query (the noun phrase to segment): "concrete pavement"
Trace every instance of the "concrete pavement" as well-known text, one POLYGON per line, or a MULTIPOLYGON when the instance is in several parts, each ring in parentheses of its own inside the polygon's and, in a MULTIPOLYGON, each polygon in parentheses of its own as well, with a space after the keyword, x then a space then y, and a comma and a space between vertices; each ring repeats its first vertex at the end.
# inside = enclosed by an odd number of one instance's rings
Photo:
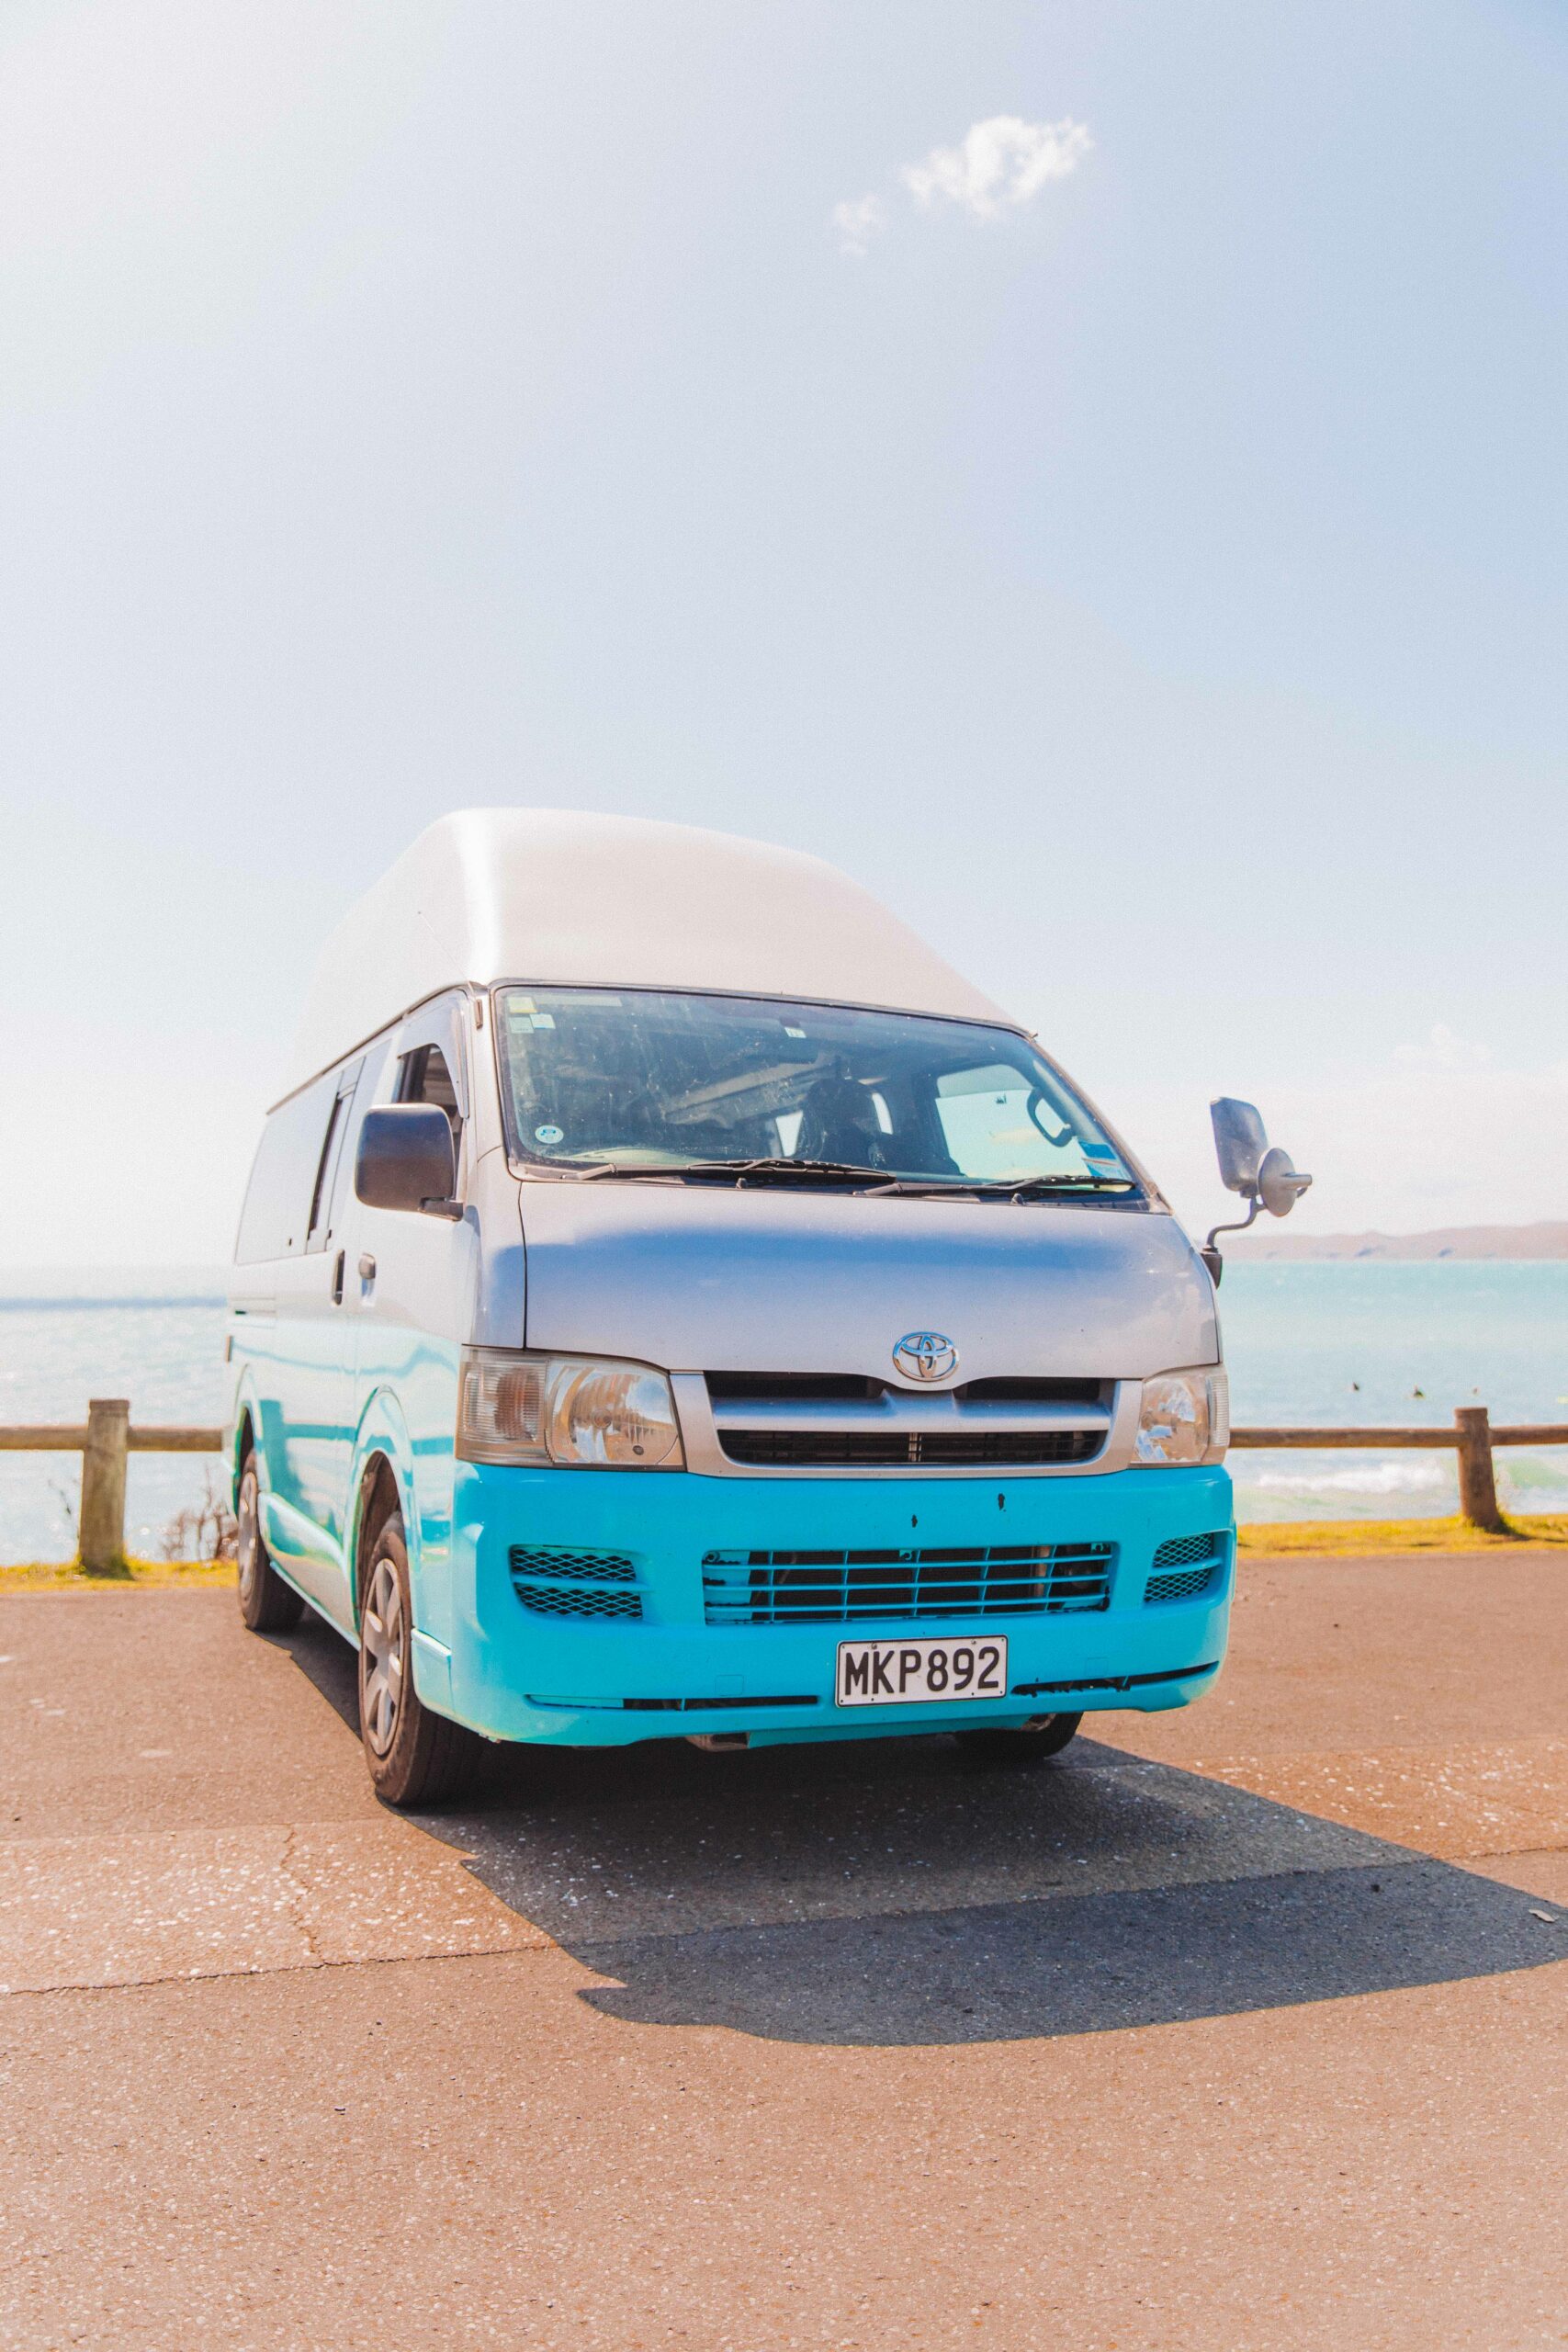
POLYGON ((0 2345, 134 2347, 574 2345, 615 2346, 1031 2346, 1055 2335, 1090 2352, 1568 2344, 1562 2190, 1568 2150, 1568 1762, 1562 1555, 1527 1552, 1245 1564, 1232 1666, 1210 1701, 1180 1716, 1107 1715, 1057 1764, 1031 1774, 976 1773, 938 1740, 720 1757, 660 1746, 602 1758, 508 1756, 463 1813, 400 1821, 371 1799, 351 1727, 352 1659, 319 1623, 273 1643, 244 1635, 227 1593, 91 1593, 0 1600, 0 2144, 6 2180, 0 2345))

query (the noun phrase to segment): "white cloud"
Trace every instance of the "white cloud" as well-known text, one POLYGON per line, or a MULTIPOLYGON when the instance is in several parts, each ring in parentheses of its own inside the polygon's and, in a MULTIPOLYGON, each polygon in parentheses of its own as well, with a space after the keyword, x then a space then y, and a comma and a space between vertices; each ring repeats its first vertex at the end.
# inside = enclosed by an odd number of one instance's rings
POLYGON ((1014 116, 997 116, 974 124, 957 147, 933 149, 921 164, 907 166, 900 176, 917 201, 927 209, 950 202, 979 220, 993 220, 1028 203, 1048 182, 1068 176, 1094 144, 1088 128, 1066 118, 1055 124, 1034 124, 1014 116))
POLYGON ((863 257, 873 238, 886 229, 886 209, 882 198, 874 193, 859 198, 841 202, 834 208, 833 220, 840 233, 841 250, 857 257, 863 257))
MULTIPOLYGON (((905 166, 899 177, 915 202, 927 211, 950 203, 979 221, 996 220, 1029 203, 1048 182, 1067 177, 1094 145, 1088 127, 1066 118, 1054 124, 1031 123, 1019 117, 999 115, 974 124, 956 147, 932 149, 923 162, 905 166)), ((862 259, 889 224, 883 197, 870 193, 836 205, 832 217, 844 254, 862 259)))

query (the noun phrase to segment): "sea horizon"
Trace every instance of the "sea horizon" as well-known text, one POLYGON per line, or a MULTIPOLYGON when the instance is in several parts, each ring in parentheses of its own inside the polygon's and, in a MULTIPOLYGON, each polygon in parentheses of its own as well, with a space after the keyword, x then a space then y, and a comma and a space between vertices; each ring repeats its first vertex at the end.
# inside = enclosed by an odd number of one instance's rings
MULTIPOLYGON (((1235 1426, 1445 1425, 1460 1405, 1485 1404, 1497 1423, 1568 1421, 1568 1262, 1554 1260, 1359 1260, 1230 1261, 1219 1294, 1235 1426)), ((0 1270, 0 1422, 81 1421, 90 1396, 128 1396, 137 1421, 220 1422, 224 1415, 224 1269, 185 1265, 0 1270)), ((1242 1522, 1440 1517, 1457 1509, 1457 1464, 1446 1451, 1233 1452, 1230 1465, 1242 1522)), ((79 1465, 71 1454, 0 1454, 0 1561, 70 1558, 79 1465)), ((220 1480, 218 1457, 134 1455, 129 1467, 128 1544, 137 1555, 157 1556, 171 1520, 220 1480)), ((1495 1457, 1504 1508, 1528 1513, 1568 1510, 1568 1450, 1507 1449, 1495 1457)))

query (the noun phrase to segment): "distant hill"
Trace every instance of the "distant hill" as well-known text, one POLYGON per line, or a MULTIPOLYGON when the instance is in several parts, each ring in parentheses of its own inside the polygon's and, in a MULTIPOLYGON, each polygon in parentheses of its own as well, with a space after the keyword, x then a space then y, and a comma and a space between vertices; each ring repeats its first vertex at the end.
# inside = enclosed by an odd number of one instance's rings
POLYGON ((1568 1220, 1517 1226, 1477 1226, 1393 1236, 1374 1231, 1350 1235, 1294 1234, 1263 1219, 1251 1232, 1223 1237, 1221 1247, 1238 1261, 1430 1260, 1568 1260, 1568 1220))

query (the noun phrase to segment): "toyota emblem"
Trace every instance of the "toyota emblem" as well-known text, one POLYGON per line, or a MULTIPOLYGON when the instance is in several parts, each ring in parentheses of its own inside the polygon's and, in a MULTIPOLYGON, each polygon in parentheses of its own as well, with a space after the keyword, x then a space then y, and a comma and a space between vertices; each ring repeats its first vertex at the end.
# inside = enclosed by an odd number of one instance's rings
POLYGON ((958 1359, 956 1348, 945 1335, 927 1330, 915 1330, 905 1334, 894 1346, 892 1355, 897 1369, 908 1378, 923 1383, 943 1380, 955 1370, 958 1359))

